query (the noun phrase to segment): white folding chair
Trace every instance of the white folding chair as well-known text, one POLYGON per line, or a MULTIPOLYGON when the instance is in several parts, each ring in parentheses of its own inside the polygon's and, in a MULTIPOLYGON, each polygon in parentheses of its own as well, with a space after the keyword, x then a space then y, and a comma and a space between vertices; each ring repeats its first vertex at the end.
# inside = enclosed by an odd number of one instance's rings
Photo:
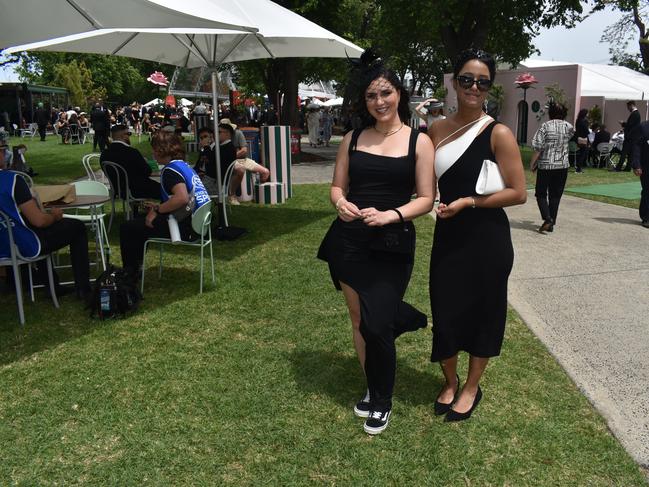
POLYGON ((598 144, 596 148, 597 152, 597 157, 598 167, 602 167, 607 168, 611 165, 611 154, 614 144, 609 142, 609 143, 604 142, 598 144), (603 167, 602 162, 604 162, 603 167))
POLYGON ((131 193, 129 183, 128 175, 125 169, 121 166, 111 161, 102 161, 100 163, 103 171, 110 184, 110 191, 112 211, 108 227, 108 232, 110 232, 115 213, 115 199, 122 199, 123 203, 123 210, 126 215, 126 220, 132 220, 133 205, 138 202, 147 201, 147 198, 135 198, 131 193))
MULTIPOLYGON (((93 168, 92 165, 93 160, 96 159, 99 161, 100 153, 91 153, 83 156, 82 159, 82 164, 86 173, 88 180, 97 181, 97 174, 93 168)), ((102 183, 107 183, 104 173, 100 170, 100 178, 102 183)))
MULTIPOLYGON (((212 276, 212 283, 215 283, 215 275, 211 227, 211 216, 212 202, 210 201, 199 208, 192 216, 192 227, 195 233, 200 237, 193 241, 185 241, 173 242, 168 238, 149 238, 144 244, 144 256, 146 257, 147 246, 151 243, 156 243, 160 244, 159 262, 159 279, 162 274, 162 261, 163 245, 168 244, 195 247, 200 247, 200 284, 199 293, 202 293, 203 287, 204 248, 209 245, 212 276)), ((143 265, 141 284, 141 291, 143 294, 144 286, 145 268, 143 265)))
POLYGON ((35 123, 30 123, 27 128, 23 129, 20 130, 20 134, 23 139, 26 136, 30 136, 32 139, 38 130, 38 125, 35 123))
MULTIPOLYGON (((103 204, 77 208, 76 210, 90 211, 87 213, 64 214, 64 217, 74 219, 81 221, 94 232, 96 245, 96 259, 94 265, 98 265, 98 259, 101 258, 102 267, 105 271, 107 267, 107 262, 106 255, 110 255, 110 246, 107 232, 104 221, 105 214, 103 211, 103 204)), ((98 181, 77 181, 72 183, 75 188, 76 195, 81 196, 110 196, 109 187, 98 181)))
POLYGON ((221 193, 220 195, 210 195, 210 198, 214 199, 215 197, 219 199, 222 206, 223 216, 225 227, 229 226, 227 214, 227 209, 226 204, 229 204, 229 189, 234 172, 237 160, 235 160, 227 168, 222 182, 221 193))
POLYGON ((70 124, 69 123, 68 128, 70 132, 69 138, 70 136, 70 142, 73 143, 76 141, 78 144, 82 144, 82 135, 79 126, 76 124, 70 124))
POLYGON ((33 302, 34 300, 34 289, 33 278, 31 270, 31 264, 38 261, 46 260, 50 293, 55 307, 58 308, 59 304, 55 290, 52 261, 50 254, 29 258, 23 257, 14 241, 12 222, 9 216, 0 210, 0 235, 6 234, 6 238, 0 239, 3 245, 3 254, 9 254, 9 257, 0 257, 0 266, 11 266, 13 270, 17 303, 18 307, 20 324, 24 326, 25 322, 22 291, 22 284, 20 272, 20 265, 25 264, 29 266, 30 295, 33 302), (8 252, 6 252, 5 245, 8 245, 8 252))

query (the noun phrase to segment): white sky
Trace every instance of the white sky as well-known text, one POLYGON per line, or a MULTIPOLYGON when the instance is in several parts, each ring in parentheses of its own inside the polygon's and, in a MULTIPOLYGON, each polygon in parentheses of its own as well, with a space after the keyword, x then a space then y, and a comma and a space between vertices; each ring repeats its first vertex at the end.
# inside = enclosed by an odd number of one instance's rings
MULTIPOLYGON (((610 45, 600 42, 601 34, 607 26, 615 22, 621 16, 619 12, 607 9, 592 15, 572 29, 560 27, 542 30, 539 36, 534 39, 534 44, 541 52, 541 56, 533 56, 533 58, 548 60, 603 64, 608 64, 610 59, 608 50, 610 45)), ((17 77, 11 68, 0 68, 0 81, 18 81, 17 77)), ((637 52, 637 41, 629 43, 629 51, 637 52)))
MULTIPOLYGON (((590 16, 571 30, 563 27, 542 30, 539 36, 534 39, 533 43, 541 52, 541 56, 533 56, 534 59, 602 64, 610 64, 609 43, 600 43, 601 36, 606 27, 616 22, 621 16, 620 12, 607 9, 590 16)), ((630 42, 628 48, 629 52, 638 52, 637 35, 634 41, 630 42)))

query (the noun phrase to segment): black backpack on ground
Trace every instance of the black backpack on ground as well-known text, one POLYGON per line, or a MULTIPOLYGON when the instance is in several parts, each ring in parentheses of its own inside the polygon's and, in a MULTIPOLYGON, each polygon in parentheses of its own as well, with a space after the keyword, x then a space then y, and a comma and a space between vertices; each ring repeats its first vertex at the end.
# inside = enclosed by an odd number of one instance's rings
POLYGON ((137 285, 137 276, 129 274, 125 270, 111 265, 96 279, 93 287, 89 303, 91 310, 91 317, 97 316, 102 319, 111 318, 118 318, 125 317, 127 314, 136 310, 142 297, 137 285))

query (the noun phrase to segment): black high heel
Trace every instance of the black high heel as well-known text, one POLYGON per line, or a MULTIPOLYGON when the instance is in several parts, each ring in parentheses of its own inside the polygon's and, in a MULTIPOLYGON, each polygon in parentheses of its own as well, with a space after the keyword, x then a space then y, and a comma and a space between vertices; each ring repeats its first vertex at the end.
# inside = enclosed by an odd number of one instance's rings
MULTIPOLYGON (((457 386, 452 400, 449 404, 439 402, 436 398, 434 405, 434 413, 437 417, 445 414, 449 412, 453 403, 454 403, 459 390, 460 383, 459 379, 459 375, 456 374, 457 382, 457 386)), ((439 399, 439 394, 438 397, 439 399)))
POLYGON ((449 410, 445 417, 445 422, 453 422, 462 421, 470 418, 473 412, 477 407, 482 397, 482 392, 480 386, 478 386, 478 390, 473 403, 471 407, 467 412, 463 413, 458 412, 452 409, 449 410))

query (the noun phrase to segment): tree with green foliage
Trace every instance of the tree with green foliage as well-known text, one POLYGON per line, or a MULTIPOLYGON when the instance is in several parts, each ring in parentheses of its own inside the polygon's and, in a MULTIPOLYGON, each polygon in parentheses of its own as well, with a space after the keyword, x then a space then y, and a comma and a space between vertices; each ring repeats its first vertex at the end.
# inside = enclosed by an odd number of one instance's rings
POLYGON ((595 5, 592 11, 601 11, 608 7, 623 13, 622 17, 616 22, 607 27, 602 36, 602 41, 611 43, 614 47, 609 50, 612 62, 617 65, 621 65, 640 72, 649 73, 649 31, 645 25, 649 15, 649 2, 636 0, 596 0, 595 5), (627 50, 629 43, 637 34, 639 52, 631 55, 627 50))
POLYGON ((79 73, 79 77, 90 76, 91 81, 83 85, 84 96, 88 99, 99 96, 100 91, 105 89, 103 98, 112 103, 120 104, 129 103, 135 100, 142 100, 157 96, 157 87, 146 81, 147 76, 156 70, 171 73, 174 69, 169 66, 147 61, 107 55, 49 52, 39 52, 35 51, 19 54, 20 61, 17 68, 17 72, 22 80, 31 83, 50 85, 56 85, 58 80, 66 79, 72 84, 71 78, 77 74, 67 72, 66 66, 70 67, 74 62, 78 68, 82 65, 92 74, 86 75, 79 73))

